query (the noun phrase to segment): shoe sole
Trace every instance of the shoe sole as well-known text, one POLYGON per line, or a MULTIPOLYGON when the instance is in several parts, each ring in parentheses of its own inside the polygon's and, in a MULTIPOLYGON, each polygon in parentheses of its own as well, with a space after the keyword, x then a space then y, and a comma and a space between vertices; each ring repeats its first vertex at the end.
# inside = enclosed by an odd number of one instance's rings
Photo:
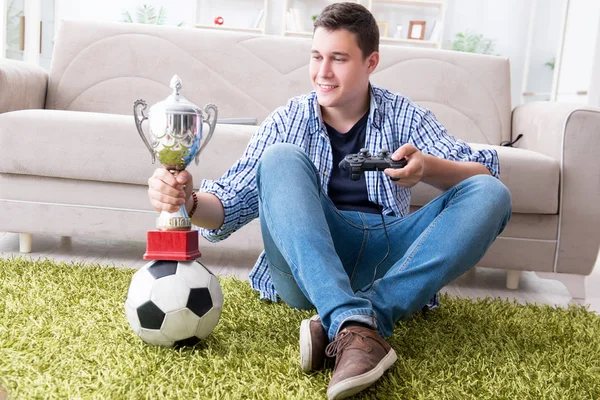
POLYGON ((313 370, 312 361, 312 342, 310 330, 310 320, 304 320, 301 322, 300 333, 300 338, 299 342, 300 346, 300 357, 301 367, 304 372, 310 372, 313 370))
POLYGON ((378 380, 382 376, 384 372, 394 364, 397 359, 397 355, 393 349, 391 349, 375 368, 361 375, 349 378, 338 383, 334 386, 328 389, 327 393, 329 400, 342 399, 353 395, 363 390, 378 380))

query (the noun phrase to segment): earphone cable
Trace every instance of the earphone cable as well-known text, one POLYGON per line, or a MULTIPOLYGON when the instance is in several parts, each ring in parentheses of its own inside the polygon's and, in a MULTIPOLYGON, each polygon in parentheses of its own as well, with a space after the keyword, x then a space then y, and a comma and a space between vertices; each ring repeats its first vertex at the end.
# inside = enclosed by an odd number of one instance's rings
POLYGON ((379 185, 381 178, 381 174, 383 174, 383 171, 377 170, 377 172, 382 172, 378 176, 376 187, 376 202, 380 209, 380 213, 387 244, 387 251, 383 259, 375 266, 372 279, 370 284, 366 288, 359 290, 364 293, 369 290, 372 286, 375 280, 377 273, 378 268, 387 258, 389 254, 390 250, 390 244, 389 237, 387 232, 385 220, 383 214, 383 206, 379 202, 379 185))

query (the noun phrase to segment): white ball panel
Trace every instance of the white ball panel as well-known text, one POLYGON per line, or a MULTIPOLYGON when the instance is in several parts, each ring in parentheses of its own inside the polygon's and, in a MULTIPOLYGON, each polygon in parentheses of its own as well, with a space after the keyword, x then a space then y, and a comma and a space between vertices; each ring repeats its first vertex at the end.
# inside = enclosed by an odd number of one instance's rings
POLYGON ((224 302, 224 298, 221 286, 219 281, 216 277, 211 275, 211 279, 209 283, 209 290, 213 303, 213 307, 221 308, 224 302))
POLYGON ((138 336, 141 328, 140 323, 137 312, 136 307, 133 307, 129 301, 125 301, 125 310, 126 316, 131 328, 136 334, 138 336))
POLYGON ((190 310, 186 308, 173 312, 167 313, 161 329, 164 334, 175 341, 186 339, 194 336, 197 330, 200 318, 190 310))
POLYGON ((155 278, 148 272, 147 268, 142 268, 133 275, 129 288, 127 296, 127 300, 131 305, 132 307, 136 308, 148 301, 150 298, 155 278))
POLYGON ((154 287, 151 294, 151 299, 164 313, 172 312, 180 309, 185 308, 189 296, 190 290, 181 277, 176 275, 166 276, 155 281, 154 287))
POLYGON ((194 261, 195 262, 179 262, 177 270, 176 275, 181 276, 186 283, 190 288, 197 288, 208 287, 208 284, 212 276, 202 265, 194 261))
POLYGON ((141 328, 139 336, 140 336, 142 340, 149 344, 162 346, 169 347, 174 345, 174 340, 170 339, 159 330, 141 328))
POLYGON ((219 321, 221 313, 221 308, 214 307, 204 315, 200 320, 196 334, 197 338, 203 339, 209 335, 213 331, 217 325, 219 321))

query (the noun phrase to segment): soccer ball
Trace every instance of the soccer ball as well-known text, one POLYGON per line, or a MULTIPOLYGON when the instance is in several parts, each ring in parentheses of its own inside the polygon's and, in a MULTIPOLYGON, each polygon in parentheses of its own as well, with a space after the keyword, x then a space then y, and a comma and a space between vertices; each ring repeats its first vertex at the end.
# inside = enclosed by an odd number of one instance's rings
POLYGON ((163 346, 184 345, 192 345, 208 336, 215 328, 220 318, 223 302, 223 293, 218 279, 198 261, 179 261, 153 260, 136 272, 132 278, 125 303, 125 310, 128 321, 134 332, 146 343, 163 346))

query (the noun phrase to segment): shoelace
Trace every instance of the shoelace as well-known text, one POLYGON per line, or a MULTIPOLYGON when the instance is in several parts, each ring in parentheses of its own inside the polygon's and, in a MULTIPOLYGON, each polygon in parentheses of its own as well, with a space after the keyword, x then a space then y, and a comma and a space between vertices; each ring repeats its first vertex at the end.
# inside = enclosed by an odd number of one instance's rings
POLYGON ((331 358, 335 357, 336 358, 340 355, 348 344, 352 341, 354 336, 359 336, 361 341, 366 345, 365 339, 367 335, 353 331, 345 330, 338 334, 334 341, 328 344, 325 351, 326 356, 331 358))

